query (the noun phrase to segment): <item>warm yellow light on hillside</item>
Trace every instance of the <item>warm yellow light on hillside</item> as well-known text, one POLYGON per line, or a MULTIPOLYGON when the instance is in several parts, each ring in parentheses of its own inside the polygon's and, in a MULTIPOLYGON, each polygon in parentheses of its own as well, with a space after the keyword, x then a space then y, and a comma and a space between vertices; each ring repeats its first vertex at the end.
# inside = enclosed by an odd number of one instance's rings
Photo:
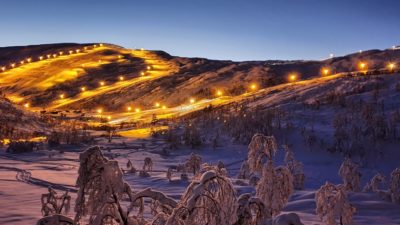
POLYGON ((81 87, 81 91, 83 92, 86 91, 86 87, 81 87))
POLYGON ((166 109, 167 108, 164 104, 162 107, 162 109, 166 109))
POLYGON ((123 56, 122 55, 118 55, 118 58, 121 59, 122 59, 123 56))
POLYGON ((1 70, 4 71, 6 70, 6 67, 2 66, 4 67, 1 67, 1 70))
POLYGON ((47 59, 50 59, 51 57, 51 55, 49 53, 47 56, 47 59))
POLYGON ((327 68, 323 68, 322 70, 322 74, 325 75, 325 76, 330 74, 330 70, 327 68))
POLYGON ((73 52, 72 50, 69 50, 69 53, 70 55, 74 53, 73 52))
POLYGON ((86 46, 85 45, 84 50, 87 50, 89 48, 86 46))
POLYGON ((293 82, 297 80, 297 75, 295 74, 290 74, 289 77, 289 81, 293 82))
POLYGON ((59 95, 60 99, 64 99, 64 94, 61 94, 59 95))
POLYGON ((22 65, 25 63, 24 60, 21 60, 20 63, 22 65))
POLYGON ((151 66, 147 66, 147 70, 151 70, 153 68, 151 66))
POLYGON ((112 117, 111 116, 107 116, 107 119, 110 120, 111 120, 112 117))
POLYGON ((388 68, 391 70, 395 70, 393 69, 397 66, 393 63, 389 63, 388 66, 388 68))
POLYGON ((96 44, 92 46, 95 48, 98 46, 96 44))
POLYGON ((156 102, 155 105, 155 107, 160 107, 160 103, 156 102))
POLYGON ((250 87, 251 90, 256 90, 257 89, 257 85, 255 84, 251 84, 250 87))
POLYGON ((102 81, 98 83, 101 85, 99 86, 104 86, 106 84, 104 83, 106 82, 102 81))
POLYGON ((139 49, 142 51, 144 51, 144 48, 139 49))
POLYGON ((102 47, 103 45, 101 42, 100 46, 102 47))
POLYGON ((221 90, 219 90, 216 92, 217 96, 222 96, 223 94, 221 90))
POLYGON ((141 111, 141 109, 140 108, 136 108, 135 110, 137 113, 141 111))
POLYGON ((63 51, 60 51, 59 54, 61 57, 63 55, 63 51))
POLYGON ((80 52, 80 49, 76 49, 75 52, 78 53, 80 52))
POLYGON ((146 74, 143 72, 141 72, 141 76, 144 76, 146 74))
POLYGON ((128 106, 127 109, 127 111, 131 111, 132 109, 132 107, 128 106))
POLYGON ((57 56, 57 54, 53 54, 53 58, 56 58, 57 56))
POLYGON ((40 61, 43 60, 44 57, 43 56, 39 56, 39 59, 40 61))
POLYGON ((193 98, 191 98, 190 101, 190 103, 193 103, 191 104, 195 103, 195 99, 193 98))
POLYGON ((25 108, 29 108, 30 107, 29 103, 25 103, 24 106, 25 108))
POLYGON ((29 64, 32 60, 32 58, 27 58, 26 60, 29 64))
POLYGON ((103 111, 102 109, 97 109, 97 113, 101 114, 103 111))
POLYGON ((359 65, 358 64, 360 70, 364 70, 367 69, 367 64, 364 62, 360 62, 359 65))
POLYGON ((124 77, 123 76, 119 76, 119 80, 122 81, 124 80, 124 77))
POLYGON ((15 63, 10 64, 11 67, 14 68, 15 67, 15 63))

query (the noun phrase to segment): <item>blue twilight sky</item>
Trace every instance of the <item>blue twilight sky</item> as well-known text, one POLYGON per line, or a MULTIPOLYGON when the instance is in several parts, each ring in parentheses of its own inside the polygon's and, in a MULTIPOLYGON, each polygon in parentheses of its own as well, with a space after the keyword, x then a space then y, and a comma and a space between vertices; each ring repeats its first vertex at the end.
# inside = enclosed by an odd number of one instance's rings
POLYGON ((53 0, 0 0, 0 46, 22 45, 63 42, 104 42, 117 44, 130 48, 141 48, 163 50, 173 55, 205 57, 215 59, 250 60, 281 59, 324 59, 331 53, 341 55, 360 50, 376 48, 388 48, 394 45, 400 45, 400 0, 195 0, 53 0))

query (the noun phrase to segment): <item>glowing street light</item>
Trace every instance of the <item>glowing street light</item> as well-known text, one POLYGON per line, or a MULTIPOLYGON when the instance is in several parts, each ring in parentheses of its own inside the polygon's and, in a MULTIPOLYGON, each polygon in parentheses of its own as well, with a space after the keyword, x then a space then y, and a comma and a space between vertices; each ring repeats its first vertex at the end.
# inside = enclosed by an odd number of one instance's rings
POLYGON ((141 72, 141 76, 144 76, 146 74, 143 72, 141 72))
POLYGON ((61 57, 63 55, 63 51, 60 51, 59 54, 61 57))
POLYGON ((96 44, 92 46, 95 48, 98 46, 96 44))
POLYGON ((53 58, 56 58, 57 56, 57 54, 53 54, 53 58))
POLYGON ((39 56, 39 59, 40 61, 43 60, 44 57, 43 56, 39 56))
POLYGON ((156 102, 155 105, 155 107, 158 107, 156 108, 160 107, 160 103, 156 102))
POLYGON ((118 55, 118 59, 122 59, 123 56, 122 55, 118 55))
POLYGON ((367 68, 367 64, 363 62, 360 62, 359 65, 359 69, 361 70, 365 70, 367 68))
POLYGON ((104 111, 101 109, 97 109, 97 113, 100 114, 104 111))
POLYGON ((164 104, 162 107, 162 109, 166 109, 167 108, 164 104))
POLYGON ((22 66, 24 64, 24 60, 21 60, 20 63, 22 66))
POLYGON ((291 74, 289 75, 289 79, 291 82, 295 82, 297 79, 297 75, 295 74, 291 74))
POLYGON ((103 45, 102 43, 99 44, 101 48, 103 45))
POLYGON ((78 53, 80 52, 80 49, 76 49, 75 52, 78 53))
POLYGON ((2 68, 1 66, 1 70, 4 72, 6 69, 7 68, 3 66, 2 68))
POLYGON ((112 117, 111 116, 107 116, 107 119, 110 120, 111 120, 112 117))
POLYGON ((393 69, 397 66, 393 63, 389 63, 388 66, 388 68, 391 70, 395 70, 393 69))
POLYGON ((86 91, 86 87, 81 87, 81 91, 83 92, 86 91))
POLYGON ((29 103, 25 103, 24 106, 25 108, 29 108, 30 107, 29 103))
POLYGON ((142 51, 144 51, 144 48, 139 49, 142 51))
POLYGON ((10 64, 11 67, 14 68, 15 67, 15 63, 10 64))
POLYGON ((193 98, 191 98, 190 101, 190 103, 193 103, 191 104, 195 103, 195 99, 193 98))
POLYGON ((98 83, 101 85, 99 86, 104 86, 105 84, 106 83, 102 81, 98 83))
POLYGON ((141 111, 140 108, 136 108, 135 111, 135 112, 139 113, 141 111))
POLYGON ((255 84, 251 84, 250 87, 251 90, 256 90, 257 89, 257 85, 255 84))
POLYGON ((151 70, 153 68, 151 66, 147 66, 147 70, 151 70))
POLYGON ((87 50, 89 48, 86 46, 85 45, 84 50, 87 50))
POLYGON ((218 95, 216 96, 222 96, 222 94, 223 94, 221 90, 218 90, 216 94, 218 95))
POLYGON ((64 97, 64 94, 61 94, 59 95, 60 99, 64 99, 65 95, 64 97))
POLYGON ((119 76, 119 80, 122 81, 124 80, 124 77, 123 76, 119 76))
POLYGON ((132 107, 128 106, 127 108, 127 112, 128 110, 130 112, 132 109, 132 107))
POLYGON ((47 56, 47 59, 50 59, 51 57, 51 55, 49 53, 47 56))
POLYGON ((330 74, 330 70, 327 68, 323 68, 322 70, 322 74, 326 76, 330 74))
POLYGON ((27 58, 26 60, 29 64, 32 60, 32 58, 27 58))
POLYGON ((331 53, 329 56, 330 58, 334 58, 334 54, 331 53))
POLYGON ((69 53, 70 55, 74 53, 73 52, 72 50, 69 50, 69 53))

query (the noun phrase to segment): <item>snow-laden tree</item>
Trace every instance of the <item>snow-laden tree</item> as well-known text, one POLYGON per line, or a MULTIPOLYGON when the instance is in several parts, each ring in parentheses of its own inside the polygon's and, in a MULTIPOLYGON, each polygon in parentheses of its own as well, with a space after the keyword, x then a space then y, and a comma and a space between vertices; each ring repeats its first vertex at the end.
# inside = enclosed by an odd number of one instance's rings
POLYGON ((201 225, 205 224, 212 225, 233 225, 237 220, 237 216, 236 214, 238 205, 236 199, 235 191, 230 180, 226 177, 214 170, 209 170, 201 175, 195 176, 195 177, 184 193, 180 202, 169 217, 165 224, 168 225, 201 225))
POLYGON ((265 136, 261 134, 255 134, 252 138, 252 139, 248 147, 248 161, 249 167, 251 172, 255 173, 256 172, 261 172, 266 159, 271 159, 276 153, 278 149, 275 138, 272 136, 265 136))
POLYGON ((127 163, 127 171, 126 172, 132 173, 136 173, 137 170, 136 169, 132 163, 130 159, 129 159, 127 163))
POLYGON ((75 208, 76 213, 75 220, 76 224, 100 225, 113 224, 127 225, 136 224, 139 220, 134 217, 129 217, 126 209, 124 209, 121 203, 125 196, 132 201, 132 196, 133 192, 128 184, 123 181, 123 174, 119 166, 117 161, 108 160, 108 159, 104 157, 99 147, 95 146, 88 149, 80 154, 80 160, 79 175, 77 181, 78 190, 75 208))
POLYGON ((270 217, 271 216, 267 214, 267 211, 264 204, 260 198, 254 197, 249 193, 245 193, 247 194, 242 194, 238 199, 238 206, 237 215, 238 219, 235 225, 260 225, 265 224, 265 223, 270 217))
POLYGON ((249 179, 251 175, 249 164, 247 160, 245 160, 242 164, 238 175, 238 179, 249 179))
POLYGON ((144 171, 148 172, 153 170, 153 162, 151 157, 146 157, 144 160, 143 171, 144 171))
POLYGON ((326 225, 354 225, 353 218, 352 220, 353 215, 356 211, 355 207, 350 204, 347 196, 346 189, 344 185, 335 185, 326 181, 325 185, 321 186, 319 190, 318 189, 315 195, 316 207, 316 213, 319 217, 321 221, 324 221, 326 225), (337 218, 341 222, 339 223, 337 222, 337 218))
POLYGON ((293 177, 293 180, 294 188, 300 190, 304 189, 305 176, 304 173, 303 164, 295 159, 293 151, 290 149, 288 145, 284 145, 285 155, 284 162, 290 171, 293 177))
POLYGON ((353 191, 357 192, 360 191, 360 181, 361 173, 359 172, 359 168, 357 164, 353 163, 349 158, 346 158, 342 164, 339 170, 339 175, 342 179, 347 191, 353 191))
POLYGON ((378 192, 379 190, 379 184, 384 183, 385 179, 385 177, 380 173, 378 173, 364 186, 363 191, 366 192, 378 192))
POLYGON ((400 204, 400 168, 395 168, 391 173, 390 187, 389 191, 391 195, 392 202, 400 204))
POLYGON ((193 173, 193 175, 197 174, 200 170, 202 162, 202 157, 196 154, 192 153, 191 154, 189 158, 185 164, 186 167, 188 171, 193 173))
POLYGON ((71 197, 67 191, 61 195, 58 195, 56 191, 51 187, 48 187, 48 193, 44 194, 42 194, 41 199, 42 209, 41 209, 43 216, 47 216, 56 214, 60 214, 64 211, 65 214, 69 214, 68 213, 70 209, 70 203, 71 197))
POLYGON ((264 165, 262 176, 258 183, 256 187, 256 194, 263 202, 265 206, 267 212, 266 214, 270 217, 278 215, 286 204, 288 200, 294 189, 293 184, 293 178, 288 168, 283 166, 281 166, 274 168, 272 159, 268 159, 267 165, 264 165))
POLYGON ((168 168, 166 174, 166 176, 170 183, 172 180, 172 168, 168 168))

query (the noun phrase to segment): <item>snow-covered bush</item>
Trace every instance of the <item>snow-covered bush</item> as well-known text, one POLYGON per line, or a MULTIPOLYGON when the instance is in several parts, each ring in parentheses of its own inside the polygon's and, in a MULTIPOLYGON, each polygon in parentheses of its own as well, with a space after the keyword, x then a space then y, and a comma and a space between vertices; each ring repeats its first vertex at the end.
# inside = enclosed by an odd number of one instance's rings
POLYGON ((198 173, 200 170, 202 162, 202 160, 201 156, 197 155, 198 154, 191 153, 190 157, 187 161, 185 165, 188 171, 192 172, 194 175, 198 173))
POLYGON ((137 170, 136 169, 133 165, 130 159, 129 159, 127 163, 127 171, 126 172, 132 173, 136 173, 137 170))
POLYGON ((391 172, 391 176, 390 187, 389 191, 391 195, 392 202, 400 204, 400 168, 396 168, 391 172))
POLYGON ((380 173, 378 173, 364 186, 363 191, 366 192, 378 192, 379 190, 379 184, 384 182, 385 181, 385 177, 380 173))
POLYGON ((284 145, 285 155, 284 162, 287 167, 290 171, 293 177, 293 182, 294 188, 300 190, 304 189, 305 175, 304 176, 303 164, 294 158, 294 154, 291 150, 288 145, 284 145))
POLYGON ((342 164, 339 170, 339 174, 343 181, 345 188, 349 191, 353 191, 357 192, 360 191, 360 181, 361 173, 359 172, 359 168, 357 164, 353 163, 349 158, 346 158, 344 162, 342 164))
POLYGON ((124 182, 122 171, 121 171, 117 161, 108 160, 108 159, 104 157, 99 147, 95 146, 88 149, 80 154, 80 160, 79 175, 77 181, 77 186, 79 187, 75 207, 76 214, 75 219, 75 224, 80 224, 101 225, 113 223, 118 223, 123 225, 134 224, 132 221, 137 221, 137 219, 133 217, 128 217, 127 210, 124 209, 121 203, 125 195, 131 200, 133 193, 129 185, 124 182))
POLYGON ((259 181, 256 187, 256 195, 262 200, 265 205, 267 211, 267 215, 271 217, 279 214, 288 201, 288 200, 294 189, 293 186, 293 178, 288 168, 283 166, 281 166, 274 168, 272 159, 269 159, 266 165, 264 166, 261 179, 259 181))
POLYGON ((242 194, 238 199, 238 208, 237 213, 238 219, 235 225, 261 225, 265 223, 270 217, 271 216, 267 214, 267 211, 264 204, 260 199, 256 197, 252 197, 250 193, 245 193, 247 194, 242 194))
POLYGON ((272 158, 276 153, 278 149, 275 138, 272 136, 265 136, 261 134, 255 134, 252 138, 252 139, 248 147, 248 161, 249 167, 251 172, 261 172, 266 159, 272 159, 272 158))
POLYGON ((338 225, 335 218, 338 218, 341 225, 354 225, 353 218, 352 220, 353 215, 356 211, 355 207, 350 204, 348 200, 345 186, 341 185, 335 185, 326 181, 326 184, 322 186, 317 191, 315 195, 316 207, 316 213, 319 217, 321 221, 324 221, 326 225, 338 225))
POLYGON ((70 208, 70 203, 71 197, 68 193, 68 191, 67 191, 61 195, 58 195, 56 191, 53 188, 49 187, 48 189, 48 193, 44 194, 42 194, 41 199, 42 208, 41 211, 43 215, 43 216, 47 216, 51 215, 60 214, 64 211, 65 215, 69 212, 70 208))
POLYGON ((251 174, 249 164, 247 160, 245 160, 242 164, 238 175, 238 179, 249 179, 251 174))
POLYGON ((215 171, 211 170, 202 174, 201 177, 196 177, 188 187, 183 195, 178 207, 174 209, 171 215, 167 220, 166 225, 176 225, 180 224, 189 225, 200 225, 204 224, 213 225, 233 225, 237 220, 237 216, 236 214, 238 205, 236 199, 235 191, 231 182, 228 178, 215 171))
POLYGON ((153 162, 151 158, 150 157, 146 157, 144 160, 143 171, 149 172, 147 171, 152 171, 153 167, 153 162))

